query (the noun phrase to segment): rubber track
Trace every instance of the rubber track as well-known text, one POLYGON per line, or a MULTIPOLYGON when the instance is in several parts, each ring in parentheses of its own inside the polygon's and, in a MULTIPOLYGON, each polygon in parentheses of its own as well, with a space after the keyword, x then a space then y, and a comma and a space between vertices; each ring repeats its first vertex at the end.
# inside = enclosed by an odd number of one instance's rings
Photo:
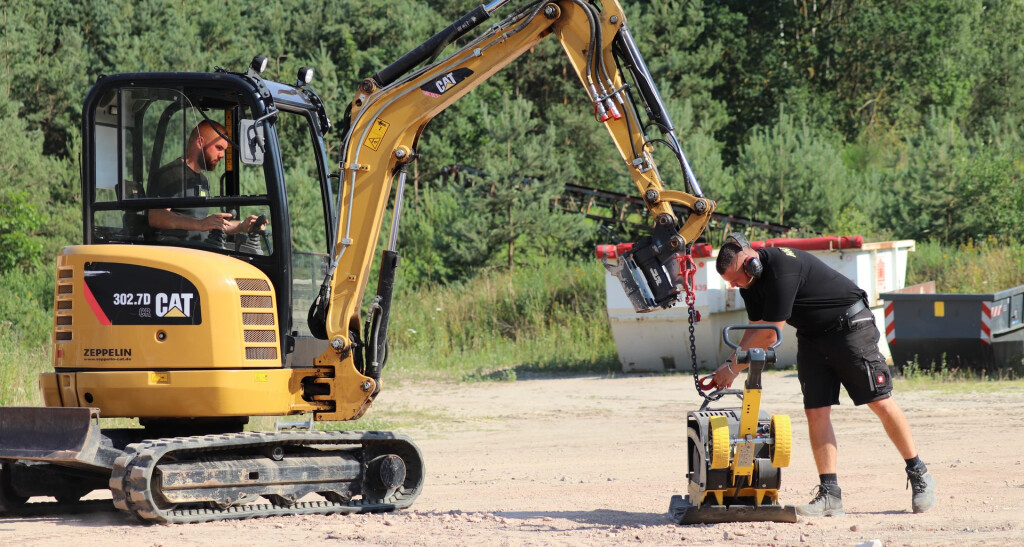
POLYGON ((382 512, 397 510, 410 506, 422 489, 424 470, 422 456, 417 446, 406 436, 388 432, 319 431, 305 432, 257 432, 160 439, 129 445, 122 456, 116 459, 109 483, 115 507, 132 514, 146 523, 193 523, 232 519, 244 519, 286 515, 382 512), (345 503, 337 503, 325 500, 312 502, 297 502, 287 506, 268 503, 252 503, 224 508, 192 507, 185 509, 161 509, 154 500, 151 484, 151 476, 158 463, 165 457, 180 454, 196 455, 206 452, 222 452, 272 446, 305 446, 309 445, 336 445, 340 447, 363 446, 375 454, 396 453, 406 461, 407 481, 386 499, 358 499, 345 503))

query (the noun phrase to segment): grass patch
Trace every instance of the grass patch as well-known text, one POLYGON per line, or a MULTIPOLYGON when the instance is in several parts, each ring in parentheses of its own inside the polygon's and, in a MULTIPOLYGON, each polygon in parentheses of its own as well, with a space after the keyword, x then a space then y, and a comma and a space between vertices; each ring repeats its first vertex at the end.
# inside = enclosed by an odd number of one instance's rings
POLYGON ((42 406, 42 399, 38 384, 38 377, 41 373, 52 370, 48 350, 45 346, 25 344, 10 322, 4 321, 0 323, 0 406, 42 406))
POLYGON ((984 293, 997 292, 1024 284, 1024 244, 1016 241, 1003 241, 990 237, 980 241, 969 240, 965 243, 957 245, 943 245, 934 241, 918 243, 915 252, 909 255, 906 286, 932 280, 936 282, 937 291, 947 293, 984 293))
POLYGON ((396 295, 390 332, 391 356, 385 373, 390 381, 432 380, 445 381, 512 381, 526 374, 608 374, 618 366, 617 353, 606 314, 603 268, 593 260, 571 262, 553 260, 546 264, 531 268, 520 268, 510 275, 503 271, 488 271, 468 282, 448 286, 434 285, 416 289, 405 287, 396 295))
POLYGON ((987 393, 1003 391, 1010 389, 1024 389, 1024 365, 1006 367, 995 371, 965 369, 949 366, 944 359, 934 367, 923 368, 917 361, 907 363, 896 377, 903 389, 936 390, 949 393, 987 393))

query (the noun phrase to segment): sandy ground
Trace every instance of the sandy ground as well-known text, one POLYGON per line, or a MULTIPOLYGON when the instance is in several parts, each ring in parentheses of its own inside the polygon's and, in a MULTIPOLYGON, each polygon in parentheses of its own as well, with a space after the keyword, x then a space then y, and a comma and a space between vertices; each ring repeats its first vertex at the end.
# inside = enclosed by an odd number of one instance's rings
MULTIPOLYGON (((288 544, 404 545, 857 545, 877 539, 881 545, 1024 545, 1024 383, 993 393, 898 390, 896 396, 909 417, 921 453, 938 483, 938 503, 929 513, 912 514, 902 461, 868 408, 854 408, 847 398, 833 413, 840 445, 840 477, 847 517, 801 520, 797 524, 750 523, 680 526, 668 520, 669 496, 686 490, 685 414, 700 405, 689 376, 629 376, 617 378, 536 379, 505 383, 411 385, 384 391, 370 412, 393 418, 421 416, 418 425, 401 430, 417 440, 426 458, 427 486, 411 510, 389 514, 285 517, 192 525, 146 526, 109 509, 77 515, 0 518, 0 545, 269 545, 288 544)), ((795 374, 776 372, 765 374, 763 410, 793 417, 793 463, 783 474, 781 498, 787 505, 807 502, 816 480, 795 374)))

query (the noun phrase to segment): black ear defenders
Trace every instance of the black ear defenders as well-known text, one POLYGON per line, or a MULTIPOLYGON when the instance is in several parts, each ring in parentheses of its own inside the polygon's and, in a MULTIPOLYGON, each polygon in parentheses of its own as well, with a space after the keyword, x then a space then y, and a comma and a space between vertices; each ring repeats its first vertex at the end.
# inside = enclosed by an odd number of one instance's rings
MULTIPOLYGON (((742 267, 744 272, 754 279, 759 279, 763 272, 763 265, 757 256, 745 258, 742 267)), ((751 248, 751 246, 744 236, 738 232, 733 232, 726 238, 730 241, 736 244, 742 249, 747 248, 751 248)))

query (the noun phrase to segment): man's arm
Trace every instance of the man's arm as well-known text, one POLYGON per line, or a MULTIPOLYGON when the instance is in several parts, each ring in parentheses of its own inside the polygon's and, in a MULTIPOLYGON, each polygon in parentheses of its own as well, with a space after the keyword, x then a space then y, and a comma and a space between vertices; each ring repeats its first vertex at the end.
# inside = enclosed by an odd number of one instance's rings
MULTIPOLYGON (((741 371, 749 365, 736 363, 736 352, 734 351, 726 361, 713 374, 713 383, 718 389, 730 387, 741 371)), ((767 348, 776 342, 777 338, 774 330, 766 329, 757 329, 755 330, 745 330, 739 345, 741 350, 746 350, 750 348, 767 348)), ((751 321, 750 324, 755 325, 776 326, 781 331, 786 322, 782 321, 774 322, 768 321, 751 321)))
POLYGON ((258 219, 257 215, 250 215, 243 221, 230 220, 232 216, 230 213, 214 213, 202 219, 198 219, 176 213, 170 209, 150 209, 149 214, 149 223, 151 227, 164 230, 174 229, 196 231, 222 230, 227 234, 233 234, 247 232, 258 219))
POLYGON ((214 213, 202 219, 198 219, 176 213, 170 209, 151 209, 148 213, 150 227, 167 230, 174 229, 196 231, 208 231, 216 229, 231 233, 238 223, 228 220, 233 216, 229 213, 214 213))

